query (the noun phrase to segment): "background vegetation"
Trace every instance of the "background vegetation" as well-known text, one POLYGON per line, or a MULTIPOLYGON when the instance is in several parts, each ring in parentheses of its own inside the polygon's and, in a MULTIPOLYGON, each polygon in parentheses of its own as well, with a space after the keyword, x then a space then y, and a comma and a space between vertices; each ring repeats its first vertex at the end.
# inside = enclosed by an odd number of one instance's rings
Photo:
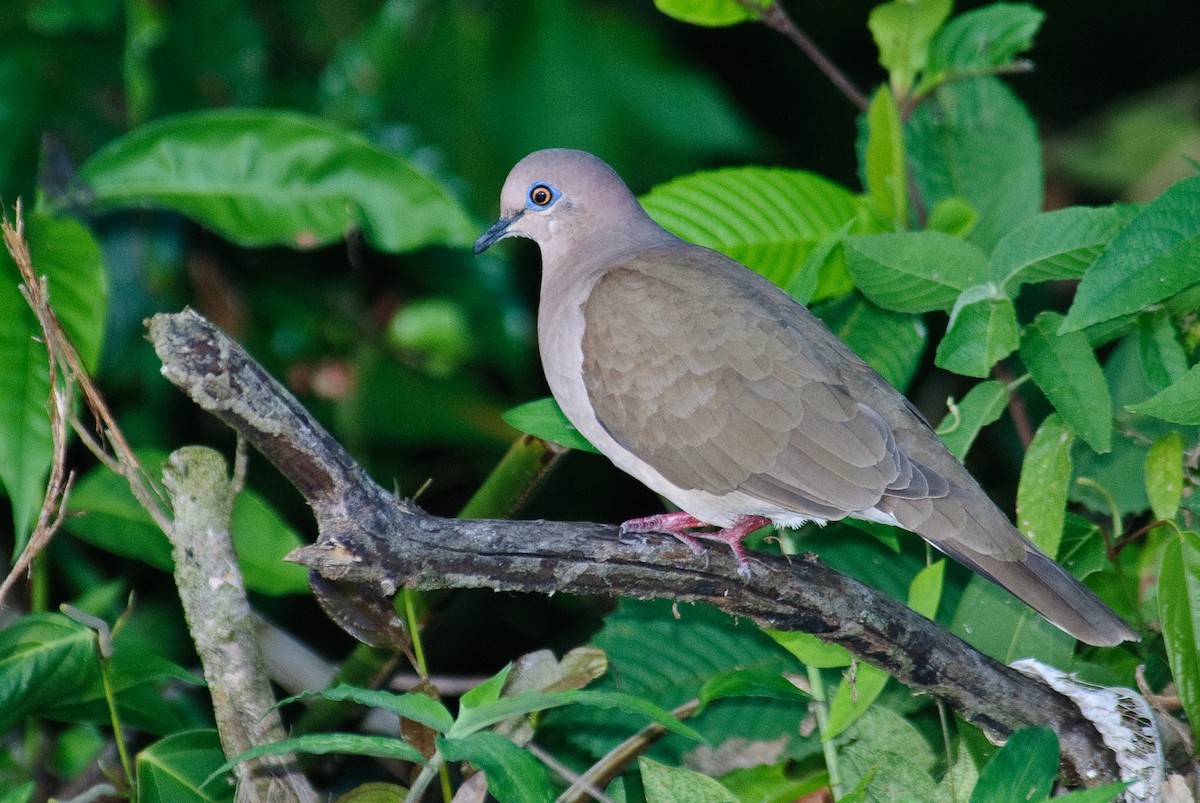
MULTIPOLYGON (((22 198, 27 238, 60 317, 98 378, 122 430, 153 473, 169 450, 198 441, 232 452, 233 437, 163 381, 140 322, 150 313, 193 305, 232 334, 308 405, 378 480, 446 516, 463 509, 518 435, 501 414, 545 393, 531 338, 538 267, 532 246, 503 246, 475 260, 467 246, 493 217, 504 174, 536 147, 571 146, 595 151, 620 171, 664 225, 734 255, 788 287, 914 400, 1017 522, 1144 633, 1141 645, 1085 650, 959 566, 939 568, 918 539, 839 526, 787 536, 781 548, 808 551, 914 605, 1001 661, 1032 655, 1101 684, 1164 691, 1168 718, 1200 718, 1200 541, 1196 534, 1200 238, 1200 108, 1191 5, 1053 4, 1044 11, 1004 4, 949 18, 949 4, 923 1, 872 14, 872 3, 792 4, 788 11, 872 105, 858 109, 783 36, 763 25, 689 26, 646 4, 515 0, 504 4, 297 0, 278 3, 25 0, 0 13, 0 195, 10 218, 22 198), (773 227, 748 210, 762 196, 783 213, 773 227)), ((967 799, 995 751, 976 729, 864 667, 849 681, 843 659, 794 642, 791 653, 754 628, 698 607, 457 592, 417 600, 425 661, 435 679, 481 681, 528 651, 590 644, 607 652, 609 671, 589 688, 628 694, 670 710, 734 668, 798 676, 827 700, 816 727, 808 700, 706 691, 714 702, 689 722, 712 746, 672 733, 611 794, 632 799, 790 800, 827 786, 859 798, 967 799), (703 796, 679 765, 721 780, 703 796)), ((148 800, 225 799, 223 786, 197 787, 221 762, 169 568, 170 546, 117 478, 76 443, 67 464, 76 474, 66 526, 6 600, 0 637, 0 801, 71 797, 104 780, 148 800), (99 672, 90 630, 57 612, 64 602, 118 627, 113 655, 99 672), (136 777, 125 777, 113 748, 113 711, 137 761, 136 777)), ((308 648, 293 662, 342 666, 355 647, 309 597, 304 572, 278 558, 313 535, 307 508, 266 464, 253 457, 234 523, 255 610, 308 648)), ((0 269, 0 480, 8 496, 0 530, 15 559, 35 526, 52 458, 46 356, 6 255, 0 269)), ((658 500, 594 455, 572 451, 519 515, 615 522, 657 509, 658 500)), ((539 717, 537 744, 580 771, 646 722, 644 713, 571 705, 539 717)), ((370 779, 408 783, 374 762, 336 757, 309 767, 319 786, 343 793, 370 779)), ((1035 785, 1047 793, 1057 761, 1053 735, 1032 731, 1015 748, 1044 758, 1035 785)), ((663 11, 700 23, 728 22, 740 5, 663 2, 663 11)), ((512 801, 549 795, 547 775, 513 761, 512 801)), ((998 763, 976 793, 982 796, 1011 777, 998 763)), ((489 704, 487 686, 463 710, 489 704)))

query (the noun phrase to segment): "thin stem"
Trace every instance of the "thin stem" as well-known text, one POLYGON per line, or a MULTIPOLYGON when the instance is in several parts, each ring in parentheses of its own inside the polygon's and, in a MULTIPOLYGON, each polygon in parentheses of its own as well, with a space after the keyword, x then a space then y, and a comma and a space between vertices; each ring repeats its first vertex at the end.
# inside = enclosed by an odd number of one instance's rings
POLYGON ((808 665, 807 670, 809 683, 813 700, 812 706, 816 717, 826 766, 829 777, 829 783, 834 799, 840 799, 843 795, 843 787, 840 775, 837 752, 832 740, 826 738, 825 735, 828 731, 828 711, 826 690, 819 669, 808 665))
POLYGON ((434 778, 444 766, 444 758, 438 750, 422 768, 410 787, 408 794, 404 797, 404 803, 418 803, 434 778))
POLYGON ((770 28, 788 37, 843 94, 860 112, 865 112, 869 105, 868 99, 853 83, 795 23, 782 6, 777 1, 764 8, 751 0, 738 0, 741 4, 760 17, 761 21, 770 28))
POLYGON ((1008 400, 1007 404, 1010 416, 1023 447, 1027 451, 1034 437, 1034 432, 1023 399, 1015 390, 1019 383, 1015 381, 1011 373, 1002 362, 997 362, 993 367, 992 371, 995 378, 1009 388, 1008 400))

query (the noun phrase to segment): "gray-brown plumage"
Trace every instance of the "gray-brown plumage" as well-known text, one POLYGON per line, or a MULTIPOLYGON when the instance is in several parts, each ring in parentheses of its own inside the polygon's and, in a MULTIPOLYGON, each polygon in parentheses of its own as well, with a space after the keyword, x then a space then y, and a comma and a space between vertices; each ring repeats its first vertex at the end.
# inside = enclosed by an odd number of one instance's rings
POLYGON ((1112 645, 1138 636, 1093 594, 1020 534, 901 394, 861 360, 805 308, 764 278, 717 252, 681 241, 652 221, 614 171, 594 156, 580 151, 550 150, 532 153, 513 168, 501 193, 501 218, 474 245, 477 254, 505 236, 524 236, 541 245, 543 269, 538 320, 539 349, 550 389, 571 422, 610 460, 685 511, 626 522, 626 530, 671 532, 694 546, 693 536, 725 540, 746 567, 741 539, 769 521, 784 527, 851 517, 893 524, 917 533, 942 551, 1003 586, 1067 632, 1093 645, 1112 645), (723 528, 719 533, 687 533, 702 524, 723 528))

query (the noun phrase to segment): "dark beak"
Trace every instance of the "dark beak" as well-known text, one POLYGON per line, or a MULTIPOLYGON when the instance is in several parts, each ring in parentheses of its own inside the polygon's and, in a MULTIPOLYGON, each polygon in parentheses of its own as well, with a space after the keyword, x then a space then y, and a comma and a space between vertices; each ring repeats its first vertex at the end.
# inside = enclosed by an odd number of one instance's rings
POLYGON ((511 216, 500 218, 491 226, 475 241, 473 249, 476 256, 480 255, 493 244, 509 235, 508 228, 523 214, 519 212, 511 216))

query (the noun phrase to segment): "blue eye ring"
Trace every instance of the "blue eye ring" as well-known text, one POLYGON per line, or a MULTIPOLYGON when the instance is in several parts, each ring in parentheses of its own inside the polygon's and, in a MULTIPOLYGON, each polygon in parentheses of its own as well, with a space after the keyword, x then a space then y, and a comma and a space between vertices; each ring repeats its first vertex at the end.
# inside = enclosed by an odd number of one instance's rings
POLYGON ((542 181, 532 184, 527 193, 526 208, 532 210, 543 210, 549 208, 562 194, 552 185, 542 181))

